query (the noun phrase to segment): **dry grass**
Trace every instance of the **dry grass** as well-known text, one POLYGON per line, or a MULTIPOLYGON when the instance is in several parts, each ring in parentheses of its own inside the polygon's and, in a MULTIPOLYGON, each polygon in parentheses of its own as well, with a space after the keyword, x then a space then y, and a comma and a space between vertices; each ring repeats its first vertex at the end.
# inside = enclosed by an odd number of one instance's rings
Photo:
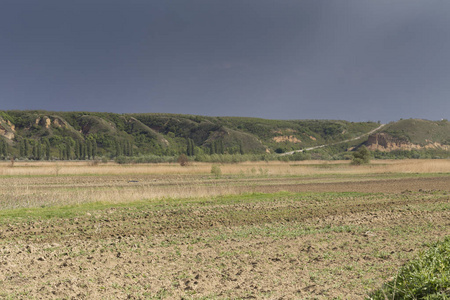
MULTIPOLYGON (((292 162, 250 162, 220 165, 223 175, 255 175, 259 174, 272 175, 299 175, 332 174, 340 173, 349 174, 402 173, 450 173, 450 160, 377 160, 366 166, 353 166, 347 161, 314 161, 292 162)), ((6 176, 73 175, 125 175, 130 174, 179 175, 188 174, 197 175, 210 173, 212 163, 192 163, 188 166, 183 167, 175 163, 149 164, 135 164, 121 165, 113 163, 93 165, 88 162, 16 162, 12 168, 9 162, 1 162, 0 167, 0 175, 6 176)))
POLYGON ((329 186, 323 189, 317 184, 350 183, 383 179, 385 174, 393 173, 450 173, 450 160, 420 160, 394 161, 378 161, 366 166, 353 166, 345 161, 324 162, 320 161, 312 161, 291 163, 279 162, 263 162, 220 165, 223 178, 217 179, 210 173, 211 163, 196 163, 183 168, 177 164, 153 164, 131 165, 105 164, 91 165, 86 162, 17 162, 13 168, 7 163, 1 163, 0 171, 0 209, 23 208, 46 206, 79 204, 90 202, 123 203, 142 200, 169 198, 209 197, 239 194, 250 192, 276 192, 282 190, 298 191, 308 189, 308 185, 315 185, 312 190, 329 190, 337 187, 329 186))
POLYGON ((90 202, 117 203, 124 203, 145 200, 156 200, 165 198, 172 199, 176 198, 205 197, 211 197, 225 195, 238 194, 240 190, 231 186, 217 186, 210 188, 192 183, 188 185, 183 184, 168 186, 155 186, 147 185, 126 187, 118 186, 102 187, 98 188, 92 187, 82 187, 72 188, 68 187, 43 189, 35 186, 10 186, 6 189, 1 189, 0 202, 0 209, 28 208, 35 207, 66 205, 76 205, 90 202))

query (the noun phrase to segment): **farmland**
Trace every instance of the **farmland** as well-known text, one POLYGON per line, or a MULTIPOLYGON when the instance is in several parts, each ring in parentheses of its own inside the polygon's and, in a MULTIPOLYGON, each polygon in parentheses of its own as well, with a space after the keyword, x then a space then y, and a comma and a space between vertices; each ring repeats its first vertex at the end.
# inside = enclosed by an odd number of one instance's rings
POLYGON ((347 161, 261 162, 217 165, 221 172, 212 174, 212 164, 195 163, 182 167, 177 164, 155 164, 123 165, 86 162, 5 162, 0 165, 0 298, 74 298, 81 299, 106 298, 191 299, 362 299, 397 273, 397 269, 432 243, 450 235, 450 160, 418 160, 380 161, 364 166, 351 166, 347 161))

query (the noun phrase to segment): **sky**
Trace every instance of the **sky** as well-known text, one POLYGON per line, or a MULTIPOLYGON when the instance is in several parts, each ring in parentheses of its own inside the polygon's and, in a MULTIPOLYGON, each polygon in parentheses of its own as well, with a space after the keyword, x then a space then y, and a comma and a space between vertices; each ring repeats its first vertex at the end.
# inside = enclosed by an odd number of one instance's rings
POLYGON ((1 0, 0 19, 0 110, 17 110, 39 109, 55 111, 91 111, 125 113, 176 113, 215 116, 240 116, 276 119, 329 119, 355 121, 395 121, 401 118, 450 119, 450 0, 281 0, 70 0, 1 0))

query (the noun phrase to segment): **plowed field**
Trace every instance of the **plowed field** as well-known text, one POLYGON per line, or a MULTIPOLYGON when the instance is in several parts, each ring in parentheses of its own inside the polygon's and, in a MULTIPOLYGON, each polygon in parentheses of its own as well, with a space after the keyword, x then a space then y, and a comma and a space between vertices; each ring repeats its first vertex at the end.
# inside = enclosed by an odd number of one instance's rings
POLYGON ((433 242, 450 235, 450 177, 449 173, 403 174, 337 174, 296 176, 266 175, 256 176, 226 175, 218 179, 208 174, 186 175, 119 175, 9 176, 1 177, 0 218, 0 298, 13 299, 311 299, 362 299, 393 275, 399 267, 433 242))

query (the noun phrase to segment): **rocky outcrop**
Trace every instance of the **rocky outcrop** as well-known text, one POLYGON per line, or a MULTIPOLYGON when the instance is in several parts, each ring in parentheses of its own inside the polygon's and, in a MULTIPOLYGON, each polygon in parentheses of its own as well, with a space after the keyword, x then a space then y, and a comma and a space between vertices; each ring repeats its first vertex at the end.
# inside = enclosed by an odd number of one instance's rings
MULTIPOLYGON (((50 118, 46 116, 36 118, 35 122, 37 126, 38 125, 44 127, 47 129, 49 129, 52 123, 50 118)), ((58 127, 62 127, 59 124, 59 120, 58 122, 55 118, 55 124, 58 124, 58 127)))
POLYGON ((14 137, 14 133, 13 133, 9 131, 7 131, 7 130, 4 126, 0 125, 0 136, 2 136, 10 140, 12 140, 14 137))
POLYGON ((15 128, 13 124, 9 121, 5 121, 4 119, 0 117, 0 136, 2 136, 9 140, 13 140, 15 136, 14 131, 15 133, 15 128))
POLYGON ((15 125, 13 124, 8 120, 7 123, 10 127, 10 128, 14 133, 15 131, 15 125))
POLYGON ((297 143, 301 143, 301 140, 292 135, 288 136, 279 136, 273 137, 273 140, 278 143, 285 142, 297 143))
POLYGON ((53 121, 53 125, 56 127, 60 127, 58 128, 64 127, 68 127, 68 125, 66 121, 58 117, 55 117, 53 121))
POLYGON ((47 117, 45 117, 44 116, 43 121, 45 128, 49 129, 51 125, 51 119, 47 117))
POLYGON ((372 151, 378 150, 388 152, 396 150, 410 150, 433 149, 441 149, 450 150, 450 145, 443 145, 439 143, 427 140, 427 144, 422 145, 410 143, 409 141, 395 138, 390 135, 386 133, 377 133, 369 136, 366 144, 368 149, 372 151))

